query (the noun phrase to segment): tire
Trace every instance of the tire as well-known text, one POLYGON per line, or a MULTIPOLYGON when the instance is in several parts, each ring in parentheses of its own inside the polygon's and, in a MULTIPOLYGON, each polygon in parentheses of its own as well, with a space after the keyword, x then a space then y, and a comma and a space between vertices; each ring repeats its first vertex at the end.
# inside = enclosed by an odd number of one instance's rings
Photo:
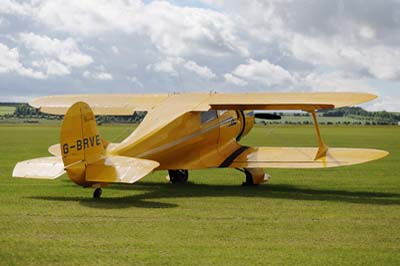
POLYGON ((183 183, 187 183, 188 179, 188 170, 180 169, 178 170, 168 170, 169 178, 170 178, 170 182, 174 184, 183 183))
POLYGON ((93 198, 96 198, 94 199, 99 198, 100 198, 102 194, 102 189, 100 188, 96 188, 93 193, 93 198))

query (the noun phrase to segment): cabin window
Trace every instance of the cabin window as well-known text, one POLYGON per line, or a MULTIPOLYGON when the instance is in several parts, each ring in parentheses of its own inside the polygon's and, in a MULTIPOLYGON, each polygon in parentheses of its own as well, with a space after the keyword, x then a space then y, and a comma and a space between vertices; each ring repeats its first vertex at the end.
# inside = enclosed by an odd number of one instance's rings
POLYGON ((217 114, 216 110, 210 110, 206 112, 201 112, 201 124, 203 124, 211 121, 215 119, 217 119, 217 114))

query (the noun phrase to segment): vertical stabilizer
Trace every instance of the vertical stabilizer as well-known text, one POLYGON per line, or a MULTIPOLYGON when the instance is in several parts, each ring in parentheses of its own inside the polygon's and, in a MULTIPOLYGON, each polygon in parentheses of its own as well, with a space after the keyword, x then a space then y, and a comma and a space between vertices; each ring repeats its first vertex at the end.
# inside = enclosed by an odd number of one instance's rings
POLYGON ((60 146, 63 162, 69 176, 75 183, 83 183, 85 179, 85 175, 86 165, 97 161, 104 157, 104 147, 99 133, 97 129, 95 117, 89 105, 83 102, 77 102, 69 108, 66 114, 65 114, 61 129, 60 146))
POLYGON ((84 160, 89 163, 99 160, 104 154, 104 147, 98 130, 97 129, 95 117, 89 105, 83 102, 78 102, 72 105, 65 115, 61 129, 60 144, 61 152, 64 164, 66 167, 77 162, 84 160))

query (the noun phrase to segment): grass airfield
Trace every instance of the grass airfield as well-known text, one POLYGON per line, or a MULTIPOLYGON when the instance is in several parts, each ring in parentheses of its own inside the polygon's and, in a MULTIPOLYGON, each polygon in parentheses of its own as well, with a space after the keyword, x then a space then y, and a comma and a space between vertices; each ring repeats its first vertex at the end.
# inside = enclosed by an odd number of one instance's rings
MULTIPOLYGON (((58 142, 59 130, 58 126, 24 125, 2 126, 0 133, 0 265, 285 265, 400 265, 400 127, 322 127, 322 133, 328 145, 335 147, 357 147, 385 149, 392 154, 387 158, 367 164, 341 168, 310 170, 270 169, 271 182, 257 187, 239 187, 244 178, 242 173, 229 169, 218 169, 190 171, 190 184, 177 186, 166 183, 166 171, 153 173, 134 185, 113 185, 103 190, 103 198, 99 200, 92 199, 92 189, 84 189, 70 182, 66 176, 54 181, 18 179, 11 178, 12 169, 17 161, 48 155, 46 147, 58 142)), ((313 127, 270 126, 255 128, 241 143, 248 145, 295 146, 316 146, 316 139, 313 127)), ((120 141, 134 128, 121 126, 102 126, 100 130, 104 138, 110 141, 120 141)))

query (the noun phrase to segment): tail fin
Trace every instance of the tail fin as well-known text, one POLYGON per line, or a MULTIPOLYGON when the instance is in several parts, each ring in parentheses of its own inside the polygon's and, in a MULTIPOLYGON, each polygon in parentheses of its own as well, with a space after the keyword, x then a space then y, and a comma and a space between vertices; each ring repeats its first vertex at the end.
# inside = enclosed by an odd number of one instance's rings
POLYGON ((69 108, 66 114, 65 114, 61 129, 60 143, 60 147, 63 161, 66 168, 70 165, 75 164, 82 161, 86 161, 88 163, 94 162, 100 160, 104 155, 104 146, 98 130, 97 130, 95 117, 89 105, 83 102, 77 102, 69 108))
POLYGON ((60 149, 65 169, 70 179, 76 183, 82 185, 86 185, 85 174, 86 176, 86 166, 91 163, 101 160, 105 154, 103 142, 97 129, 95 117, 89 105, 83 102, 77 102, 69 108, 66 114, 65 114, 61 129, 60 140, 60 149))

